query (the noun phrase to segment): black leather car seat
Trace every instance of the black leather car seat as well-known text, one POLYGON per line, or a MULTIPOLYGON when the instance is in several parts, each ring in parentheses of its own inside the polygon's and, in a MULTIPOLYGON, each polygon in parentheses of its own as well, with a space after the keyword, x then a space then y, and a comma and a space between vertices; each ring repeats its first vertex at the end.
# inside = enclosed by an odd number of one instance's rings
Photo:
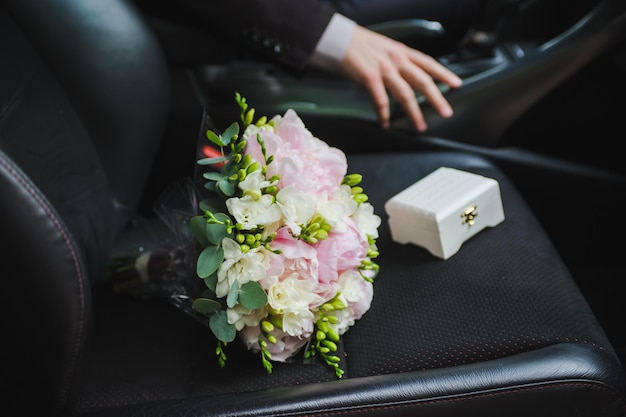
POLYGON ((442 165, 478 173, 499 180, 507 220, 475 236, 453 257, 443 262, 417 247, 394 244, 385 220, 379 231, 380 265, 372 308, 343 339, 347 376, 340 380, 323 364, 278 364, 268 376, 255 357, 234 342, 229 365, 221 371, 213 359, 214 342, 208 330, 162 300, 142 300, 114 293, 108 283, 101 281, 106 260, 125 233, 146 182, 168 106, 167 69, 154 38, 130 4, 122 0, 60 1, 3 0, 0 4, 0 48, 2 55, 0 94, 0 220, 4 238, 0 240, 3 285, 1 306, 5 351, 2 394, 6 415, 89 416, 305 416, 406 416, 411 415, 626 416, 626 376, 608 339, 542 228, 508 178, 488 160, 468 154, 439 152, 349 155, 350 170, 362 173, 370 199, 382 216, 385 200, 442 165))

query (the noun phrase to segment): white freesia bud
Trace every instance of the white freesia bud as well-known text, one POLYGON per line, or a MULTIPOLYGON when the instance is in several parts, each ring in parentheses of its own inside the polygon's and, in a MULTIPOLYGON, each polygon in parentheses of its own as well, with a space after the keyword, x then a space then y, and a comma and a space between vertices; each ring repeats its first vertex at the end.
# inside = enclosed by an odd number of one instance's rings
POLYGON ((266 194, 257 199, 248 195, 238 198, 234 197, 226 200, 226 205, 229 211, 244 230, 250 230, 262 225, 274 223, 281 219, 282 213, 279 207, 274 204, 274 200, 272 196, 266 194))

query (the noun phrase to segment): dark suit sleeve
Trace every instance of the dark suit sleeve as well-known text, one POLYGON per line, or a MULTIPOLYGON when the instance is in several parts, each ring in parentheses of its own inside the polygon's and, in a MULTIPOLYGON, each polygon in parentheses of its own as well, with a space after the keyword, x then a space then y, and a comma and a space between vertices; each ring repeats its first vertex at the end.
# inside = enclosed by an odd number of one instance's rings
POLYGON ((255 52, 262 54, 285 68, 296 71, 303 71, 307 65, 316 45, 335 11, 316 0, 174 0, 177 5, 186 9, 206 24, 205 30, 232 39, 255 52))

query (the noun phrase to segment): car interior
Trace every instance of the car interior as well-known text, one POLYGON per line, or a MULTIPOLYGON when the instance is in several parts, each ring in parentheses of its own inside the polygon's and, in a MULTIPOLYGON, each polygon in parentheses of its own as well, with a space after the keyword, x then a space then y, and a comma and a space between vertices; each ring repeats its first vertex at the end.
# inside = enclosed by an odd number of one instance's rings
POLYGON ((435 22, 413 19, 379 23, 370 27, 433 55, 463 77, 463 87, 444 91, 456 114, 444 121, 419 97, 430 130, 418 134, 394 102, 390 129, 380 129, 366 91, 336 75, 312 69, 296 76, 253 54, 234 53, 232 46, 158 2, 139 0, 0 0, 0 47, 2 51, 0 94, 0 217, 5 238, 0 245, 3 271, 2 311, 6 358, 2 388, 8 415, 96 416, 450 416, 454 415, 569 416, 626 416, 626 311, 620 285, 625 273, 622 261, 626 172, 620 153, 623 134, 621 99, 626 92, 626 3, 622 0, 574 0, 565 5, 545 0, 484 0, 469 35, 451 48, 436 41, 446 29, 435 22), (381 254, 371 310, 341 339, 346 374, 340 379, 322 363, 278 363, 268 375, 256 356, 235 340, 227 367, 220 369, 215 360, 215 340, 205 324, 191 319, 164 297, 143 297, 115 290, 108 268, 115 256, 137 257, 143 251, 172 244, 173 236, 156 211, 167 189, 195 173, 198 145, 207 126, 222 131, 238 116, 234 95, 239 91, 259 113, 271 116, 294 108, 314 135, 345 151, 351 171, 361 173, 371 202, 383 220, 377 244, 381 254), (443 165, 498 180, 506 220, 472 237, 449 260, 438 259, 422 248, 392 241, 383 204, 393 196, 443 165))

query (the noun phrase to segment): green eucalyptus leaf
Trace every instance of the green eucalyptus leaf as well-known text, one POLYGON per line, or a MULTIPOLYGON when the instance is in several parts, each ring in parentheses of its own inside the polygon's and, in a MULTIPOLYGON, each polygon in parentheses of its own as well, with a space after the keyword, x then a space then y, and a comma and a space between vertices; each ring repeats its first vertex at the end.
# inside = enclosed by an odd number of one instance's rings
POLYGON ((267 295, 259 283, 254 281, 249 281, 241 286, 240 291, 239 297, 239 301, 245 308, 253 310, 263 307, 267 302, 267 295))
POLYGON ((227 295, 227 300, 226 298, 227 305, 228 307, 233 308, 238 302, 238 300, 240 292, 240 286, 238 282, 239 281, 235 281, 231 286, 227 295))
MULTIPOLYGON (((204 298, 215 299, 216 297, 216 296, 215 292, 207 288, 200 292, 200 298, 204 298)), ((209 279, 208 277, 207 279, 209 279)))
POLYGON ((236 333, 236 329, 234 325, 228 323, 226 311, 221 310, 211 316, 209 320, 209 326, 212 331, 217 339, 225 343, 231 342, 235 339, 236 333))
POLYGON ((204 173, 203 174, 203 178, 208 180, 217 181, 221 180, 227 176, 219 172, 206 172, 204 173))
POLYGON ((212 274, 217 271, 224 259, 224 254, 222 248, 217 246, 209 246, 204 248, 198 257, 197 264, 197 273, 200 278, 207 278, 212 274))
POLYGON ((221 304, 214 300, 206 298, 198 298, 192 301, 192 308, 196 311, 202 314, 211 314, 216 312, 221 309, 221 304))
POLYGON ((207 240, 206 227, 207 223, 205 218, 199 215, 191 217, 190 222, 190 227, 193 235, 200 244, 204 247, 211 245, 208 239, 207 240))
POLYGON ((221 136, 222 141, 226 145, 230 144, 230 143, 235 136, 238 135, 239 131, 239 125, 237 122, 233 122, 223 133, 221 136))
POLYGON ((197 162, 198 165, 211 165, 227 161, 229 159, 225 156, 221 156, 219 157, 215 157, 199 159, 197 162))
MULTIPOLYGON (((215 245, 220 245, 224 237, 232 236, 232 233, 228 233, 226 224, 217 224, 215 223, 211 224, 207 223, 205 229, 205 235, 210 242, 215 245)), ((214 215, 219 221, 225 222, 230 219, 229 216, 223 213, 218 213, 214 215)))
POLYGON ((213 273, 208 277, 204 278, 204 282, 207 287, 214 293, 215 292, 218 278, 217 277, 217 273, 213 273))
POLYGON ((221 199, 213 198, 211 199, 207 199, 200 201, 199 205, 199 209, 204 213, 208 211, 212 213, 216 213, 220 212, 224 209, 224 205, 221 199))
POLYGON ((221 137, 214 132, 210 130, 207 130, 206 134, 208 139, 213 143, 221 147, 223 147, 227 145, 222 139, 221 137))
POLYGON ((217 187, 222 193, 228 197, 232 197, 235 193, 235 189, 228 179, 225 178, 217 182, 217 187))

